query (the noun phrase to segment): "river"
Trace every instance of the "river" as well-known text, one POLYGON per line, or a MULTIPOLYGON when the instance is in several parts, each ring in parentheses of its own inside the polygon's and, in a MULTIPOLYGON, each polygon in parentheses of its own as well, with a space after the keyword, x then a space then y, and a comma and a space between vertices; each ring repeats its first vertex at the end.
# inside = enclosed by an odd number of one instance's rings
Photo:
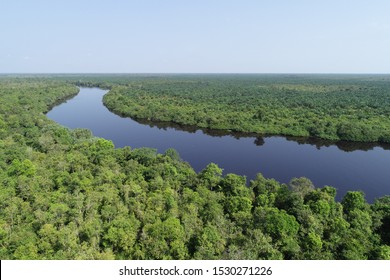
POLYGON ((256 174, 260 172, 267 178, 274 178, 281 182, 287 183, 294 177, 307 177, 318 187, 329 185, 337 188, 337 200, 341 199, 348 190, 360 190, 364 191, 369 202, 373 202, 375 198, 390 194, 390 151, 389 147, 370 144, 348 143, 344 142, 334 143, 313 139, 289 138, 278 136, 256 137, 252 135, 234 134, 216 131, 205 131, 193 128, 177 127, 161 123, 142 123, 131 119, 118 116, 110 112, 102 103, 102 97, 107 91, 96 88, 81 88, 79 94, 73 98, 53 108, 47 115, 51 119, 69 128, 88 128, 97 136, 112 140, 116 147, 130 146, 131 148, 148 147, 156 148, 161 153, 170 148, 176 149, 183 160, 188 161, 196 171, 202 170, 208 163, 213 162, 217 164, 224 170, 224 174, 233 173, 246 176, 248 180, 255 178, 256 174))

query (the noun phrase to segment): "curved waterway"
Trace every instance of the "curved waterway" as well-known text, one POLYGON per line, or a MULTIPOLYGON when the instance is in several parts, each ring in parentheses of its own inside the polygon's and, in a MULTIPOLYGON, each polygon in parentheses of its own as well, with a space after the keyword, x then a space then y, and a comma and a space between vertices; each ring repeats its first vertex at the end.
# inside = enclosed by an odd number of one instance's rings
POLYGON ((369 202, 373 202, 375 198, 390 194, 390 152, 389 147, 370 144, 347 143, 343 142, 334 143, 318 140, 275 136, 265 137, 256 137, 252 135, 232 134, 216 131, 205 131, 193 128, 175 127, 169 124, 157 123, 142 123, 131 119, 118 116, 110 112, 102 103, 102 97, 107 91, 96 88, 81 88, 79 94, 73 98, 53 108, 47 115, 51 119, 69 128, 86 128, 91 130, 95 136, 102 137, 113 141, 116 147, 130 146, 131 148, 148 147, 156 148, 161 154, 170 147, 176 149, 183 160, 188 161, 196 171, 200 171, 210 162, 216 163, 227 173, 234 173, 245 176, 249 179, 253 179, 259 172, 268 178, 274 178, 281 182, 287 183, 294 177, 308 177, 318 187, 329 185, 337 188, 337 197, 339 201, 348 190, 360 190, 364 191, 369 202))

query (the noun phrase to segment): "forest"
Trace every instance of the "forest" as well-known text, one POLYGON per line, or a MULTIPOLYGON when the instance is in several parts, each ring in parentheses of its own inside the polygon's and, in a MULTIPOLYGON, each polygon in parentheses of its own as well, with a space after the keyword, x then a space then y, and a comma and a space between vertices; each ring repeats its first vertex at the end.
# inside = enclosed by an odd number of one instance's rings
POLYGON ((262 77, 190 76, 170 77, 136 76, 70 76, 0 77, 0 259, 156 259, 390 259, 390 196, 381 197, 371 204, 366 203, 364 193, 357 191, 348 192, 341 201, 335 201, 336 189, 330 186, 316 188, 308 178, 293 178, 288 185, 259 175, 248 183, 244 176, 223 173, 220 167, 212 162, 198 173, 171 148, 160 154, 153 148, 115 148, 111 141, 93 136, 90 131, 82 128, 70 130, 48 119, 45 115, 53 106, 77 94, 80 86, 98 86, 111 89, 103 101, 113 111, 139 118, 164 120, 213 128, 299 135, 316 135, 324 138, 360 141, 389 141, 389 101, 387 90, 390 80, 379 76, 372 78, 350 77, 342 79, 309 77, 294 83, 295 77, 289 77, 283 85, 279 78, 271 76, 262 77))
MULTIPOLYGON (((154 121, 161 121, 204 128, 255 133, 262 135, 270 134, 292 136, 313 137, 336 141, 341 140, 365 142, 375 142, 390 143, 390 77, 383 75, 361 76, 340 75, 194 75, 192 76, 179 76, 157 77, 134 80, 115 87, 104 98, 104 104, 112 111, 123 116, 154 121)), ((121 82, 117 80, 113 84, 121 82)))

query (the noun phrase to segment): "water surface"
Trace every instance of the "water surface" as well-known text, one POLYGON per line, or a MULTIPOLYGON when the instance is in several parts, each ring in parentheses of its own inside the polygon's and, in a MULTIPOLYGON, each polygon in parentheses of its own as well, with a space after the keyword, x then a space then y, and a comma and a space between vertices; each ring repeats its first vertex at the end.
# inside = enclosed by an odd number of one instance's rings
POLYGON ((107 91, 96 88, 81 88, 80 93, 72 99, 52 109, 46 116, 69 128, 88 128, 97 136, 112 140, 116 147, 129 146, 133 148, 146 147, 153 147, 162 153, 169 148, 173 148, 178 151, 182 159, 189 162, 196 171, 200 171, 210 162, 216 163, 227 173, 234 173, 246 176, 248 180, 255 178, 256 174, 260 172, 266 177, 275 179, 281 182, 288 183, 292 178, 304 176, 312 180, 315 186, 320 187, 330 185, 337 188, 337 198, 341 199, 348 190, 361 190, 365 192, 367 200, 371 202, 376 198, 390 194, 390 150, 385 146, 381 147, 370 144, 349 143, 343 142, 335 143, 319 140, 274 136, 266 137, 257 137, 249 135, 236 134, 230 135, 225 132, 213 131, 203 131, 198 129, 181 127, 174 127, 161 123, 141 123, 131 119, 118 116, 110 112, 102 103, 102 97, 107 91))

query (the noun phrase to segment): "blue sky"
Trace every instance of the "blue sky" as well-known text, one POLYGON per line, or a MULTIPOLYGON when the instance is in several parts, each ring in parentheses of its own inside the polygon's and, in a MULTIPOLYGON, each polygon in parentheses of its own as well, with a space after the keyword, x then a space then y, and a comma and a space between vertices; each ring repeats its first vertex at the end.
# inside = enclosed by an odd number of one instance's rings
POLYGON ((220 0, 180 0, 97 0, 93 1, 75 0, 48 1, 38 0, 0 0, 0 73, 390 73, 390 1, 386 0, 337 0, 318 1, 300 0, 220 0))

